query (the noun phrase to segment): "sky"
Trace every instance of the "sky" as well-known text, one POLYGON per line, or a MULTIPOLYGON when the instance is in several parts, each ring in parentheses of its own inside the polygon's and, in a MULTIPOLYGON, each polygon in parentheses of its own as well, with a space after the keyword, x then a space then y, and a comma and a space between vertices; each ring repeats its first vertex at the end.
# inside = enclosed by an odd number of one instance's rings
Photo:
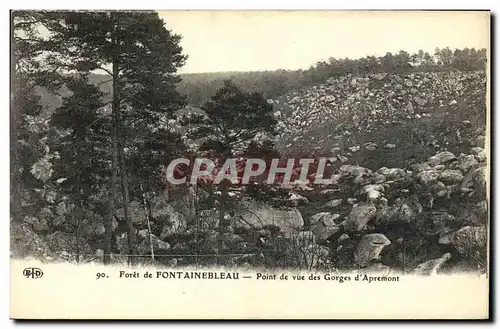
POLYGON ((413 53, 420 49, 433 53, 436 47, 465 48, 489 48, 489 12, 416 11, 412 12, 366 11, 349 12, 335 11, 162 11, 158 13, 165 22, 167 29, 183 36, 181 43, 183 50, 189 57, 180 73, 191 73, 233 71, 253 71, 283 69, 306 69, 320 60, 326 60, 330 57, 341 58, 358 58, 370 55, 381 56, 388 52, 403 50, 413 53))

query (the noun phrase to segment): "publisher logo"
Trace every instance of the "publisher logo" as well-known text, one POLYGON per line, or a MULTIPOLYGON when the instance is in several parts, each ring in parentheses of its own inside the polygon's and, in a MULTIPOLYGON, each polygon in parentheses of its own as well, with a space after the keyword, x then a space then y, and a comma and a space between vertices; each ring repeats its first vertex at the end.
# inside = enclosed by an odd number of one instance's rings
POLYGON ((28 278, 35 279, 41 278, 43 276, 43 272, 41 269, 31 267, 33 268, 27 268, 23 270, 23 275, 28 278))

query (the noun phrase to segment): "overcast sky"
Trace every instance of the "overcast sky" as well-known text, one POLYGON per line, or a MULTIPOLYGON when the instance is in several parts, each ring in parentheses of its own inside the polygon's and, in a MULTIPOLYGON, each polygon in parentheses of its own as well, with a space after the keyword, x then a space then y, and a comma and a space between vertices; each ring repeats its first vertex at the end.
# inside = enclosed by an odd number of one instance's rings
POLYGON ((184 51, 189 57, 182 73, 229 71, 247 71, 285 69, 305 69, 320 60, 325 60, 331 57, 341 58, 345 57, 356 58, 372 55, 384 55, 387 51, 395 52, 402 49, 412 53, 420 49, 433 53, 435 47, 466 48, 489 48, 489 21, 487 12, 393 12, 283 11, 165 11, 159 13, 166 23, 167 28, 183 36, 182 43, 184 51))

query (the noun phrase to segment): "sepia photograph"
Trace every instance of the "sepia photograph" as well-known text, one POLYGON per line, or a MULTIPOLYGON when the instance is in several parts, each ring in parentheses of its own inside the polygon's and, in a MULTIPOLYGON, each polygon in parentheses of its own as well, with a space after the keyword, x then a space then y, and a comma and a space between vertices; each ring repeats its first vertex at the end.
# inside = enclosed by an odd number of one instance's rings
POLYGON ((490 11, 311 11, 11 10, 10 15, 10 208, 11 318, 18 319, 208 319, 377 319, 489 319, 490 224, 490 11), (152 294, 165 295, 171 308, 167 310, 147 299, 152 294), (385 309, 371 309, 384 291, 390 296, 385 309), (109 299, 109 310, 90 308, 91 301, 109 299), (413 311, 398 307, 403 299, 414 304, 413 311), (346 303, 350 291, 361 299, 346 303), (206 306, 208 300, 228 307, 206 306))

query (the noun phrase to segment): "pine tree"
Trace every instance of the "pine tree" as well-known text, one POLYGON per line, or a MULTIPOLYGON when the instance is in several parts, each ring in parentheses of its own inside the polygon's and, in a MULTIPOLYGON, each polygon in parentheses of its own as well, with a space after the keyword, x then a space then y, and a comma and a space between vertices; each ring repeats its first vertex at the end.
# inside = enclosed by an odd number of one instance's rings
POLYGON ((11 212, 14 219, 19 219, 22 211, 21 194, 30 194, 34 187, 39 183, 30 173, 30 167, 47 152, 43 136, 47 132, 43 129, 36 129, 44 124, 33 124, 41 121, 40 115, 44 113, 37 90, 43 87, 50 92, 55 92, 61 84, 59 66, 54 65, 51 61, 50 43, 47 38, 42 36, 41 30, 46 29, 51 25, 57 24, 57 20, 53 20, 52 14, 44 11, 12 11, 11 16, 11 85, 11 94, 10 146, 11 172, 11 212))
POLYGON ((111 175, 108 202, 108 213, 106 223, 106 237, 104 261, 109 262, 112 231, 112 222, 118 195, 118 183, 120 187, 127 228, 129 253, 134 254, 135 234, 128 206, 130 200, 129 183, 129 173, 125 151, 129 142, 127 134, 129 128, 140 123, 154 130, 157 125, 184 104, 184 100, 175 89, 175 84, 179 81, 176 70, 183 65, 186 57, 181 54, 180 36, 173 34, 165 28, 164 23, 155 12, 73 12, 64 14, 63 24, 54 30, 54 42, 65 47, 60 49, 60 61, 65 68, 70 71, 84 72, 103 71, 110 77, 108 82, 112 84, 111 107, 111 175))
MULTIPOLYGON (((260 135, 274 136, 276 122, 272 114, 273 106, 266 101, 261 94, 244 92, 229 80, 225 80, 223 87, 218 90, 213 97, 202 106, 205 116, 198 115, 186 120, 183 124, 195 124, 197 128, 193 132, 194 138, 199 138, 203 141, 200 150, 213 150, 220 157, 221 163, 235 155, 244 156, 244 151, 254 139, 260 135)), ((228 224, 225 220, 228 198, 228 182, 224 179, 221 183, 219 205, 219 224, 223 230, 228 224)))

